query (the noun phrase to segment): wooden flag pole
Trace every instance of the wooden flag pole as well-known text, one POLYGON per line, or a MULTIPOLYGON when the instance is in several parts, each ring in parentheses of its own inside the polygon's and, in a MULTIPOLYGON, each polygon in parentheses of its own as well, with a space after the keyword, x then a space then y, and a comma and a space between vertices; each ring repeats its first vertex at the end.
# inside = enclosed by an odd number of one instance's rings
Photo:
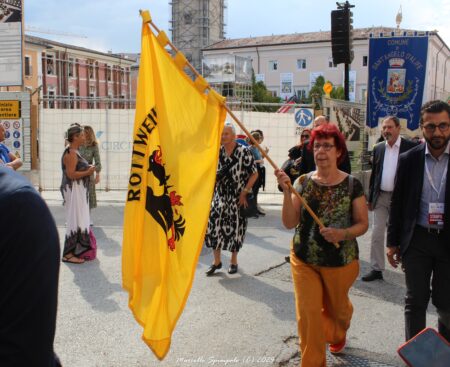
MULTIPOLYGON (((244 132, 261 153, 263 157, 267 160, 274 169, 275 171, 280 169, 276 164, 267 154, 264 150, 245 127, 241 121, 239 120, 226 104, 224 106, 228 113, 244 132)), ((300 201, 304 207, 312 217, 319 227, 320 229, 325 227, 321 220, 320 220, 301 195, 295 190, 290 182, 288 182, 288 186, 290 190, 300 201)), ((148 12, 140 10, 140 14, 143 18, 143 21, 149 23, 155 30, 158 34, 162 31, 154 24, 148 12)), ((197 77, 203 78, 191 64, 186 59, 186 65, 194 74, 197 77)), ((170 40, 167 40, 167 44, 171 47, 174 52, 176 53, 180 52, 170 40)), ((336 248, 340 247, 339 243, 333 243, 336 248)), ((211 89, 208 83, 207 90, 211 89)))

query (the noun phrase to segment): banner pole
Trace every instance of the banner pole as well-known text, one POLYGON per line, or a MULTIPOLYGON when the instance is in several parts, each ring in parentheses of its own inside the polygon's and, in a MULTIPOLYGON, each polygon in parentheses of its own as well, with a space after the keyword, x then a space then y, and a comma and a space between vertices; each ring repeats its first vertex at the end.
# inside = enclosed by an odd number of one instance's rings
MULTIPOLYGON (((225 103, 224 106, 227 112, 232 118, 235 121, 261 153, 263 157, 267 160, 274 169, 275 171, 280 169, 276 164, 267 154, 264 150, 245 127, 243 124, 235 115, 225 103)), ((317 216, 304 199, 293 187, 289 181, 288 185, 290 192, 294 194, 300 201, 305 208, 320 228, 324 228, 325 227, 321 220, 317 216)), ((187 60, 186 66, 193 72, 196 77, 202 77, 194 67, 187 60)), ((146 22, 150 24, 154 28, 157 33, 161 32, 159 28, 154 24, 150 17, 146 22)), ((180 52, 170 40, 168 40, 167 43, 172 49, 175 53, 180 52)), ((337 249, 341 246, 337 243, 332 243, 337 249)), ((143 15, 143 11, 140 10, 141 17, 143 15)), ((207 90, 211 89, 208 83, 207 90)))

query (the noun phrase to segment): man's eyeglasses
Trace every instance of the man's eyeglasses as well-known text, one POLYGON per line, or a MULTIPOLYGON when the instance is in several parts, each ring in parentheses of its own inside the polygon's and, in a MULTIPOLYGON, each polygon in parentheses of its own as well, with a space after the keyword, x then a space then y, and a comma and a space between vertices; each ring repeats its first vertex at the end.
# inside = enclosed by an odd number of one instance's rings
POLYGON ((308 138, 311 136, 306 134, 305 135, 301 135, 301 138, 308 138))
POLYGON ((325 143, 323 144, 314 144, 313 149, 316 151, 320 150, 320 148, 323 148, 324 151, 328 151, 331 150, 332 147, 334 147, 336 146, 331 144, 325 143))
POLYGON ((436 125, 437 124, 430 123, 422 126, 427 132, 431 133, 435 131, 438 127, 440 131, 444 132, 448 130, 450 126, 450 124, 445 122, 443 122, 436 125))

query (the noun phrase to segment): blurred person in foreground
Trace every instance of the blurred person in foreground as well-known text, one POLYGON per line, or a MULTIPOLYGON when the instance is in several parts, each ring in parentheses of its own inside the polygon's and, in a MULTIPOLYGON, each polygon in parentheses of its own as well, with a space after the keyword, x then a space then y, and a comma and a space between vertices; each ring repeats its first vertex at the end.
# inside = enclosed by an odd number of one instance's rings
POLYGON ((0 123, 0 166, 6 166, 6 167, 11 169, 16 170, 22 166, 23 164, 22 160, 14 155, 15 154, 11 153, 7 146, 3 143, 6 137, 5 134, 6 134, 6 130, 3 124, 4 123, 0 123))
POLYGON ((338 169, 338 165, 346 153, 345 138, 334 125, 326 124, 313 130, 310 143, 313 149, 315 162, 317 169, 306 175, 301 176, 294 182, 294 189, 300 193, 325 226, 321 229, 302 205, 299 199, 288 188, 289 177, 281 170, 274 171, 283 190, 282 222, 287 229, 295 228, 290 260, 295 294, 297 320, 300 343, 302 367, 322 367, 326 365, 326 343, 331 353, 341 353, 345 347, 347 334, 353 311, 353 307, 348 296, 349 290, 359 274, 359 252, 356 238, 364 234, 368 228, 368 211, 362 184, 354 177, 338 169), (339 243, 339 248, 335 247, 334 243, 339 243))
POLYGON ((240 206, 248 207, 247 194, 252 193, 252 188, 258 178, 257 170, 252 154, 248 148, 236 142, 236 134, 234 126, 227 123, 223 129, 215 187, 205 239, 205 246, 214 249, 214 261, 206 272, 207 277, 213 275, 215 271, 222 268, 221 255, 221 250, 229 250, 232 254, 228 274, 235 274, 238 270, 237 255, 243 244, 247 227, 248 219, 241 214, 240 206))
POLYGON ((390 264, 395 268, 401 263, 405 273, 406 291, 404 315, 406 340, 411 339, 426 327, 426 314, 430 296, 438 315, 438 331, 450 343, 450 158, 450 105, 442 101, 434 100, 424 104, 421 110, 420 125, 426 144, 421 144, 400 155, 391 203, 387 237, 387 257, 390 264))
POLYGON ((0 167, 0 210, 3 214, 2 219, 3 232, 0 240, 0 366, 11 367, 52 367, 61 366, 53 350, 56 322, 58 281, 60 258, 60 249, 57 229, 53 218, 47 206, 39 194, 25 178, 5 167, 0 167))

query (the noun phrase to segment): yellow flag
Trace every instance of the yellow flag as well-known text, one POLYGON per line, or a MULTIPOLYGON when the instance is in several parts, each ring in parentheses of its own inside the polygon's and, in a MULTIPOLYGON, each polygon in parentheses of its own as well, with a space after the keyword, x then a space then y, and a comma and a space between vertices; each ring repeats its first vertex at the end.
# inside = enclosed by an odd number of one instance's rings
POLYGON ((223 97, 211 90, 205 95, 206 84, 201 76, 194 82, 184 73, 185 59, 181 53, 172 57, 165 49, 167 39, 163 31, 155 37, 148 24, 143 24, 142 41, 133 142, 132 160, 124 221, 122 265, 123 286, 129 293, 129 306, 138 322, 143 326, 143 339, 159 359, 163 359, 170 348, 171 334, 187 300, 192 284, 206 229, 214 185, 220 145, 220 138, 226 114, 223 97))

